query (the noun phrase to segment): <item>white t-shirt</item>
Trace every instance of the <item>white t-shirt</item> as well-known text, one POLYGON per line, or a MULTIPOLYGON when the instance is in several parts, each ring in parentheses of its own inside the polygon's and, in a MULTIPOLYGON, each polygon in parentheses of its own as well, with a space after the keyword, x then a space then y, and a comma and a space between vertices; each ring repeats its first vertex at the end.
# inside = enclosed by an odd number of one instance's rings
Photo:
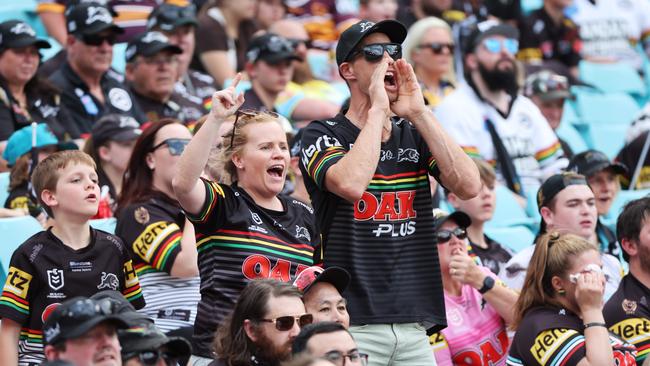
MULTIPOLYGON (((531 100, 521 95, 517 96, 508 115, 504 117, 491 105, 481 100, 471 87, 464 81, 456 90, 445 98, 435 111, 442 126, 468 155, 481 158, 493 164, 497 161, 496 152, 486 125, 486 119, 490 119, 508 151, 521 180, 524 190, 530 192, 536 192, 541 183, 549 176, 558 172, 569 163, 565 158, 558 139, 537 107, 531 100)), ((503 177, 498 173, 499 182, 504 183, 503 177)))

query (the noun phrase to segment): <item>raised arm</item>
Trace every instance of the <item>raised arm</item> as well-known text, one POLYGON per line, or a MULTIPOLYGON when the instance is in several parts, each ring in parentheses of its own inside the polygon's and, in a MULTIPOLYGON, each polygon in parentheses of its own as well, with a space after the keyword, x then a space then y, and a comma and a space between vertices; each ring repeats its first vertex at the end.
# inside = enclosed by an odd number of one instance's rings
POLYGON ((190 142, 184 151, 179 162, 178 171, 172 182, 173 187, 179 202, 185 211, 191 214, 197 214, 201 209, 205 200, 205 189, 200 181, 200 177, 206 165, 210 150, 216 140, 221 123, 229 116, 233 115, 245 101, 242 93, 236 96, 235 89, 242 78, 241 74, 237 74, 229 87, 214 93, 212 100, 212 108, 204 124, 190 142))

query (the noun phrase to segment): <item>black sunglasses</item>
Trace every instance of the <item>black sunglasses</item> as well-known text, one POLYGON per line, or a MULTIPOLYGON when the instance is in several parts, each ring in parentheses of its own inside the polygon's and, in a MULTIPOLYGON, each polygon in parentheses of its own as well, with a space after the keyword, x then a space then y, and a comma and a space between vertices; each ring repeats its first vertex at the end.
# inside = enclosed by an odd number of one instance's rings
POLYGON ((164 145, 168 146, 169 153, 173 156, 178 156, 182 154, 185 148, 189 143, 190 139, 170 138, 161 142, 149 150, 152 152, 164 145))
POLYGON ((95 35, 82 35, 81 38, 82 42, 88 45, 95 46, 99 46, 106 42, 112 46, 117 42, 117 38, 115 34, 105 35, 99 35, 93 34, 95 35))
POLYGON ((173 23, 176 19, 195 18, 196 16, 196 7, 194 4, 190 4, 187 6, 177 6, 173 5, 165 6, 161 6, 160 11, 157 17, 163 22, 173 23))
POLYGON ((434 233, 433 237, 435 244, 442 244, 447 242, 452 239, 452 235, 461 240, 464 240, 467 236, 466 230, 462 228, 457 228, 453 230, 440 230, 434 233))
POLYGON ((278 118, 280 116, 276 112, 270 111, 264 111, 262 112, 250 109, 239 109, 235 115, 235 119, 231 133, 230 140, 230 145, 227 147, 232 149, 236 130, 237 124, 241 115, 248 117, 254 117, 261 113, 265 113, 274 118, 278 118))
POLYGON ((260 321, 275 323, 275 328, 280 331, 288 331, 292 329, 296 320, 300 328, 310 324, 313 322, 313 314, 304 314, 297 317, 291 316, 284 316, 278 317, 274 319, 260 319, 260 321))
POLYGON ((443 50, 447 50, 449 54, 453 54, 455 49, 455 45, 452 43, 446 43, 433 42, 426 44, 422 44, 417 47, 420 49, 430 49, 434 54, 438 55, 443 54, 443 50))
POLYGON ((350 54, 349 61, 355 57, 362 53, 367 62, 376 62, 382 59, 385 51, 393 60, 399 60, 402 56, 402 48, 400 44, 392 43, 377 43, 365 45, 362 49, 354 51, 350 54))
POLYGON ((137 356, 139 360, 144 366, 155 366, 158 362, 158 360, 162 358, 166 366, 174 366, 178 365, 178 358, 174 357, 170 353, 159 350, 147 350, 126 354, 124 358, 127 360, 137 356))
POLYGON ((287 38, 287 39, 291 44, 294 49, 297 49, 301 44, 305 45, 306 48, 309 49, 313 48, 313 44, 311 40, 309 39, 305 39, 287 38))

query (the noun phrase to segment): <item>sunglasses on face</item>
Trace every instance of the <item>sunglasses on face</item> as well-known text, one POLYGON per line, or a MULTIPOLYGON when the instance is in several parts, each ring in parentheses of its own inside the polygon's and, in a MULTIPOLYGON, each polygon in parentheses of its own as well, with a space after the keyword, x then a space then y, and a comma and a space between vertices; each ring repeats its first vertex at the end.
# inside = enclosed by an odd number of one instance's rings
POLYGON ((369 44, 365 46, 360 50, 353 51, 350 56, 350 60, 357 56, 361 53, 368 62, 377 62, 382 59, 385 51, 393 60, 399 60, 402 56, 402 48, 400 44, 392 43, 377 43, 373 44, 369 44))
POLYGON ((189 143, 190 139, 169 138, 163 141, 153 147, 149 152, 152 152, 165 145, 168 147, 169 153, 173 156, 178 156, 182 154, 185 148, 189 143))
POLYGON ((488 52, 493 53, 499 53, 503 50, 513 55, 517 53, 519 45, 518 41, 510 38, 502 39, 493 38, 489 38, 483 41, 483 45, 488 52))
POLYGON ((295 50, 296 49, 301 45, 303 45, 308 49, 314 48, 311 40, 309 39, 301 39, 291 38, 287 38, 287 39, 295 50))
POLYGON ((434 54, 439 55, 446 51, 449 54, 453 54, 455 49, 455 45, 452 43, 447 43, 431 42, 431 43, 419 45, 418 48, 423 49, 430 49, 434 54))
POLYGON ((163 359, 165 366, 174 366, 178 365, 178 359, 167 352, 159 350, 148 350, 126 355, 125 359, 131 359, 137 356, 142 365, 149 366, 153 366, 157 365, 159 359, 163 359))
POLYGON ((113 34, 108 35, 81 35, 81 41, 87 45, 94 46, 99 46, 106 42, 112 46, 117 42, 117 37, 113 34))
POLYGON ((346 359, 350 360, 348 364, 361 365, 366 366, 368 359, 368 355, 357 351, 353 351, 347 354, 344 354, 338 351, 330 351, 325 354, 323 358, 333 363, 338 366, 346 366, 346 359))
POLYGON ((461 228, 457 228, 453 230, 440 230, 434 233, 433 237, 436 244, 443 244, 452 239, 452 235, 459 239, 459 240, 463 240, 467 238, 467 234, 465 229, 461 228))
POLYGON ((273 319, 260 319, 260 321, 275 323, 275 328, 280 331, 288 331, 292 329, 296 321, 300 328, 310 324, 313 322, 313 316, 310 314, 304 314, 297 317, 289 316, 284 316, 273 319))
POLYGON ((230 143, 229 147, 232 148, 234 140, 236 128, 239 121, 240 116, 245 116, 250 118, 256 116, 261 113, 267 114, 273 118, 279 118, 279 116, 276 112, 270 111, 266 111, 262 112, 254 110, 248 109, 241 109, 236 112, 235 120, 233 124, 233 127, 231 132, 230 143))

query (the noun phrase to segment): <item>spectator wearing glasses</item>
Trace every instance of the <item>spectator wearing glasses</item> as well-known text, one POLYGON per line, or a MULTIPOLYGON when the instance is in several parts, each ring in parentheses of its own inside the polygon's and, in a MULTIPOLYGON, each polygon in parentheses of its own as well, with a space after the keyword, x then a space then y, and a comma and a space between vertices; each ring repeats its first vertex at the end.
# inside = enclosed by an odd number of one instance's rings
POLYGON ((353 278, 345 294, 351 319, 351 332, 362 350, 370 354, 371 364, 392 366, 403 365, 430 365, 435 362, 426 334, 427 330, 434 332, 445 325, 444 304, 437 252, 429 246, 433 220, 429 176, 433 176, 458 196, 467 199, 476 195, 480 188, 479 174, 474 163, 442 129, 431 111, 425 104, 417 78, 411 66, 401 58, 401 43, 407 36, 406 28, 399 22, 390 20, 377 23, 362 20, 349 28, 341 35, 336 52, 339 71, 351 90, 350 106, 347 112, 326 120, 313 121, 303 129, 300 166, 323 232, 323 246, 317 250, 315 260, 323 262, 325 267, 337 266, 346 269, 353 278))
POLYGON ((107 300, 96 300, 80 297, 75 297, 57 305, 48 311, 43 329, 43 338, 45 345, 45 354, 48 361, 60 360, 69 362, 75 365, 102 365, 121 366, 122 362, 120 354, 120 344, 117 333, 118 329, 128 328, 128 324, 117 314, 112 313, 111 303, 107 300))
MULTIPOLYGON (((209 365, 214 366, 243 365, 254 365, 277 366, 282 362, 290 360, 292 352, 292 344, 302 328, 312 323, 313 317, 305 311, 299 290, 290 284, 273 279, 259 279, 250 282, 241 292, 232 312, 228 317, 224 319, 217 331, 214 343, 215 354, 218 358, 209 365)), ((193 357, 190 364, 195 366, 208 365, 200 360, 193 357)))
POLYGON ((195 232, 192 224, 188 221, 179 204, 170 182, 176 173, 180 156, 192 136, 189 130, 177 120, 164 119, 147 127, 136 142, 125 172, 123 186, 118 202, 116 234, 123 239, 134 261, 134 269, 142 279, 142 290, 147 300, 147 306, 141 311, 152 319, 163 332, 184 337, 190 339, 195 318, 197 304, 200 298, 195 232))
POLYGON ((519 33, 515 27, 490 20, 477 24, 467 41, 464 57, 465 80, 454 93, 448 96, 435 111, 443 126, 463 149, 470 155, 496 164, 498 180, 516 194, 523 196, 528 192, 535 192, 547 176, 559 172, 568 162, 564 157, 560 143, 538 108, 526 97, 518 93, 516 59, 519 33))
POLYGON ((149 323, 145 323, 138 326, 118 330, 118 337, 122 347, 121 352, 122 362, 124 366, 168 366, 185 365, 179 361, 190 358, 191 353, 191 347, 188 341, 179 337, 168 337, 158 329, 155 325, 149 323))
POLYGON ((490 269, 478 265, 468 254, 469 243, 466 230, 472 222, 469 216, 460 210, 448 215, 442 214, 434 223, 433 241, 437 244, 444 288, 445 306, 449 326, 430 337, 437 365, 452 365, 461 363, 505 365, 509 343, 506 327, 513 319, 512 305, 517 299, 517 293, 507 288, 490 269), (485 352, 486 348, 494 352, 485 352))
POLYGON ((109 70, 112 61, 113 49, 117 35, 123 33, 123 29, 114 24, 112 15, 108 8, 100 4, 91 2, 77 5, 69 9, 66 15, 66 21, 69 35, 66 42, 67 58, 61 67, 49 78, 62 92, 61 100, 63 105, 70 113, 72 119, 82 134, 89 134, 93 124, 106 113, 115 113, 128 115, 134 118, 140 123, 144 122, 144 116, 136 104, 133 97, 121 82, 122 77, 109 70))
POLYGON ((146 116, 147 122, 156 122, 164 118, 174 118, 186 124, 194 122, 207 112, 200 100, 183 93, 176 92, 175 88, 178 78, 178 55, 184 52, 181 48, 170 43, 165 35, 156 31, 150 31, 136 37, 129 43, 125 53, 127 62, 126 69, 126 79, 129 87, 135 98, 136 103, 146 116))
MULTIPOLYGON (((569 89, 569 84, 568 79, 564 76, 556 74, 549 70, 542 70, 529 75, 526 79, 524 89, 524 95, 530 98, 540 111, 547 121, 552 130, 555 131, 559 128, 563 114, 565 101, 573 97, 569 89)), ((570 159, 573 157, 573 153, 568 143, 556 135, 561 145, 565 158, 570 159)))
POLYGON ((341 324, 347 330, 350 325, 350 318, 347 309, 347 302, 341 295, 347 288, 351 279, 349 273, 342 268, 334 266, 325 269, 314 266, 304 270, 299 274, 294 283, 303 293, 303 300, 307 312, 313 315, 315 323, 330 321, 341 324))
POLYGON ((521 293, 516 303, 513 329, 517 329, 509 352, 508 365, 613 365, 629 366, 635 365, 636 348, 609 332, 603 316, 603 308, 605 281, 600 253, 595 245, 580 236, 550 232, 541 236, 536 245, 521 293))
POLYGON ((251 280, 262 278, 272 278, 287 282, 292 281, 300 271, 313 264, 314 248, 320 244, 320 233, 317 229, 313 209, 303 202, 281 194, 289 167, 289 147, 278 114, 239 109, 244 102, 243 94, 235 95, 235 89, 241 77, 238 73, 230 87, 213 95, 211 112, 184 152, 173 185, 175 192, 185 212, 195 225, 197 234, 198 258, 202 287, 193 339, 194 355, 207 359, 212 358, 211 345, 215 330, 233 307, 240 293, 251 280), (223 137, 218 159, 222 169, 221 184, 201 178, 210 151, 224 122, 233 121, 232 129, 223 137))
POLYGON ((147 25, 149 30, 158 31, 164 33, 168 38, 168 42, 181 48, 183 53, 177 56, 178 60, 177 66, 178 72, 178 80, 175 86, 175 92, 184 93, 192 97, 197 98, 206 105, 209 105, 213 93, 217 91, 215 81, 210 75, 196 70, 190 67, 196 44, 195 34, 198 23, 196 16, 196 7, 192 4, 182 6, 177 4, 167 3, 161 4, 150 14, 147 25))
POLYGON ((368 365, 368 355, 360 352, 351 334, 342 324, 334 322, 318 322, 313 324, 308 325, 303 328, 293 342, 292 351, 293 357, 298 357, 304 354, 325 359, 337 366, 368 365))
POLYGON ((404 58, 413 65, 414 69, 422 88, 422 93, 429 107, 433 109, 441 102, 444 97, 451 93, 454 89, 455 76, 453 68, 453 57, 455 47, 450 26, 443 20, 433 17, 426 17, 415 22, 410 28, 404 44, 404 58))

